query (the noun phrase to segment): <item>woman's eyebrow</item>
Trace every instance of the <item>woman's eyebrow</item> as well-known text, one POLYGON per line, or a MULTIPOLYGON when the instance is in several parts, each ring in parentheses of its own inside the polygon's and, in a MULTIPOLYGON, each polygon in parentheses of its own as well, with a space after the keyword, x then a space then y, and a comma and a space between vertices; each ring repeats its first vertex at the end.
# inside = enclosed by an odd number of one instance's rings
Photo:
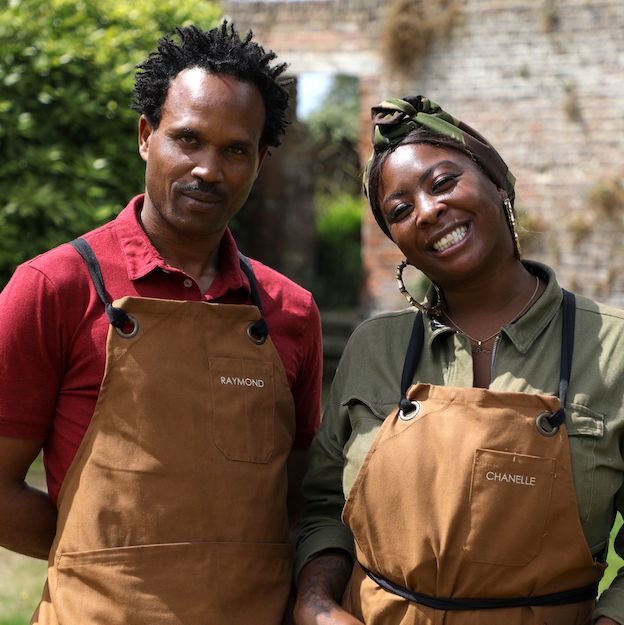
MULTIPOLYGON (((431 176, 436 169, 441 166, 456 166, 455 162, 448 160, 442 160, 432 164, 432 165, 427 168, 418 176, 419 180, 425 179, 431 176)), ((402 188, 389 194, 382 199, 382 204, 399 198, 407 194, 407 190, 402 188)))
POLYGON ((402 197, 407 194, 407 191, 403 189, 399 189, 389 194, 382 199, 382 204, 385 204, 386 202, 401 198, 402 197))

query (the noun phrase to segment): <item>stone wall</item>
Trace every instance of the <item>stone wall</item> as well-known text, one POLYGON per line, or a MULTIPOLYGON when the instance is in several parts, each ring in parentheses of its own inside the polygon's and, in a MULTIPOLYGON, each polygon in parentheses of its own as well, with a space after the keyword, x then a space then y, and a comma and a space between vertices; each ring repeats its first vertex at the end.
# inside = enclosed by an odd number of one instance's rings
MULTIPOLYGON (((422 93, 442 104, 444 108, 484 133, 502 154, 517 178, 517 205, 529 235, 525 235, 525 256, 552 264, 564 286, 605 302, 624 306, 624 188, 624 2, 620 0, 465 0, 460 3, 460 18, 447 36, 432 39, 418 70, 407 77, 387 71, 380 53, 380 35, 388 0, 313 0, 294 2, 262 2, 230 0, 222 4, 241 28, 252 26, 260 40, 290 62, 292 74, 313 71, 350 74, 360 77, 362 116, 362 160, 369 152, 368 110, 373 103, 391 94, 422 93)), ((394 288, 393 267, 401 257, 368 215, 363 228, 366 305, 372 311, 403 305, 394 288)))

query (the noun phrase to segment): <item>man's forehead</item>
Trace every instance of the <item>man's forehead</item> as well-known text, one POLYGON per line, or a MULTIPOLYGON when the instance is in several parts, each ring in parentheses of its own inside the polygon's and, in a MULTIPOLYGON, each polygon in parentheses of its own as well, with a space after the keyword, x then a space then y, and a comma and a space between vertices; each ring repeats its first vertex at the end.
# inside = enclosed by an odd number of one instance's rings
POLYGON ((181 71, 170 83, 165 101, 174 100, 178 105, 183 102, 200 106, 208 104, 213 105, 230 105, 232 101, 246 100, 261 96, 256 86, 250 83, 239 80, 235 77, 225 74, 213 74, 200 67, 193 67, 181 71))

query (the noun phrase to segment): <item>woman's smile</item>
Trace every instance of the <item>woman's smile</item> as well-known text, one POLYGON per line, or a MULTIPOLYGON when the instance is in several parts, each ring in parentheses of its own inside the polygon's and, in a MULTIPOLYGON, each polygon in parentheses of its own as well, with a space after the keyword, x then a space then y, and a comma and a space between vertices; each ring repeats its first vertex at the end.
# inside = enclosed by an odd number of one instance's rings
POLYGON ((432 245, 433 249, 438 252, 444 252, 464 241, 468 233, 468 225, 460 225, 434 242, 432 245))

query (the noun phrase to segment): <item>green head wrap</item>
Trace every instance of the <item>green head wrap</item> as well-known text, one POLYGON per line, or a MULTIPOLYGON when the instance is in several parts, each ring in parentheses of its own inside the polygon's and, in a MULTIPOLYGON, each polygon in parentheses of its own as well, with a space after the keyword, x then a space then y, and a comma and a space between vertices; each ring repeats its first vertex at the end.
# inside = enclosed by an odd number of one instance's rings
MULTIPOLYGON (((485 138, 469 126, 442 110, 438 104, 422 96, 413 96, 402 99, 387 99, 371 109, 373 152, 367 163, 363 177, 364 191, 369 198, 369 180, 371 168, 375 156, 397 145, 412 131, 419 127, 423 127, 450 138, 465 147, 474 157, 496 186, 505 190, 512 204, 515 197, 514 185, 515 178, 499 154, 485 138)), ((380 213, 376 201, 370 201, 375 219, 386 235, 390 237, 390 233, 383 217, 380 213)))

